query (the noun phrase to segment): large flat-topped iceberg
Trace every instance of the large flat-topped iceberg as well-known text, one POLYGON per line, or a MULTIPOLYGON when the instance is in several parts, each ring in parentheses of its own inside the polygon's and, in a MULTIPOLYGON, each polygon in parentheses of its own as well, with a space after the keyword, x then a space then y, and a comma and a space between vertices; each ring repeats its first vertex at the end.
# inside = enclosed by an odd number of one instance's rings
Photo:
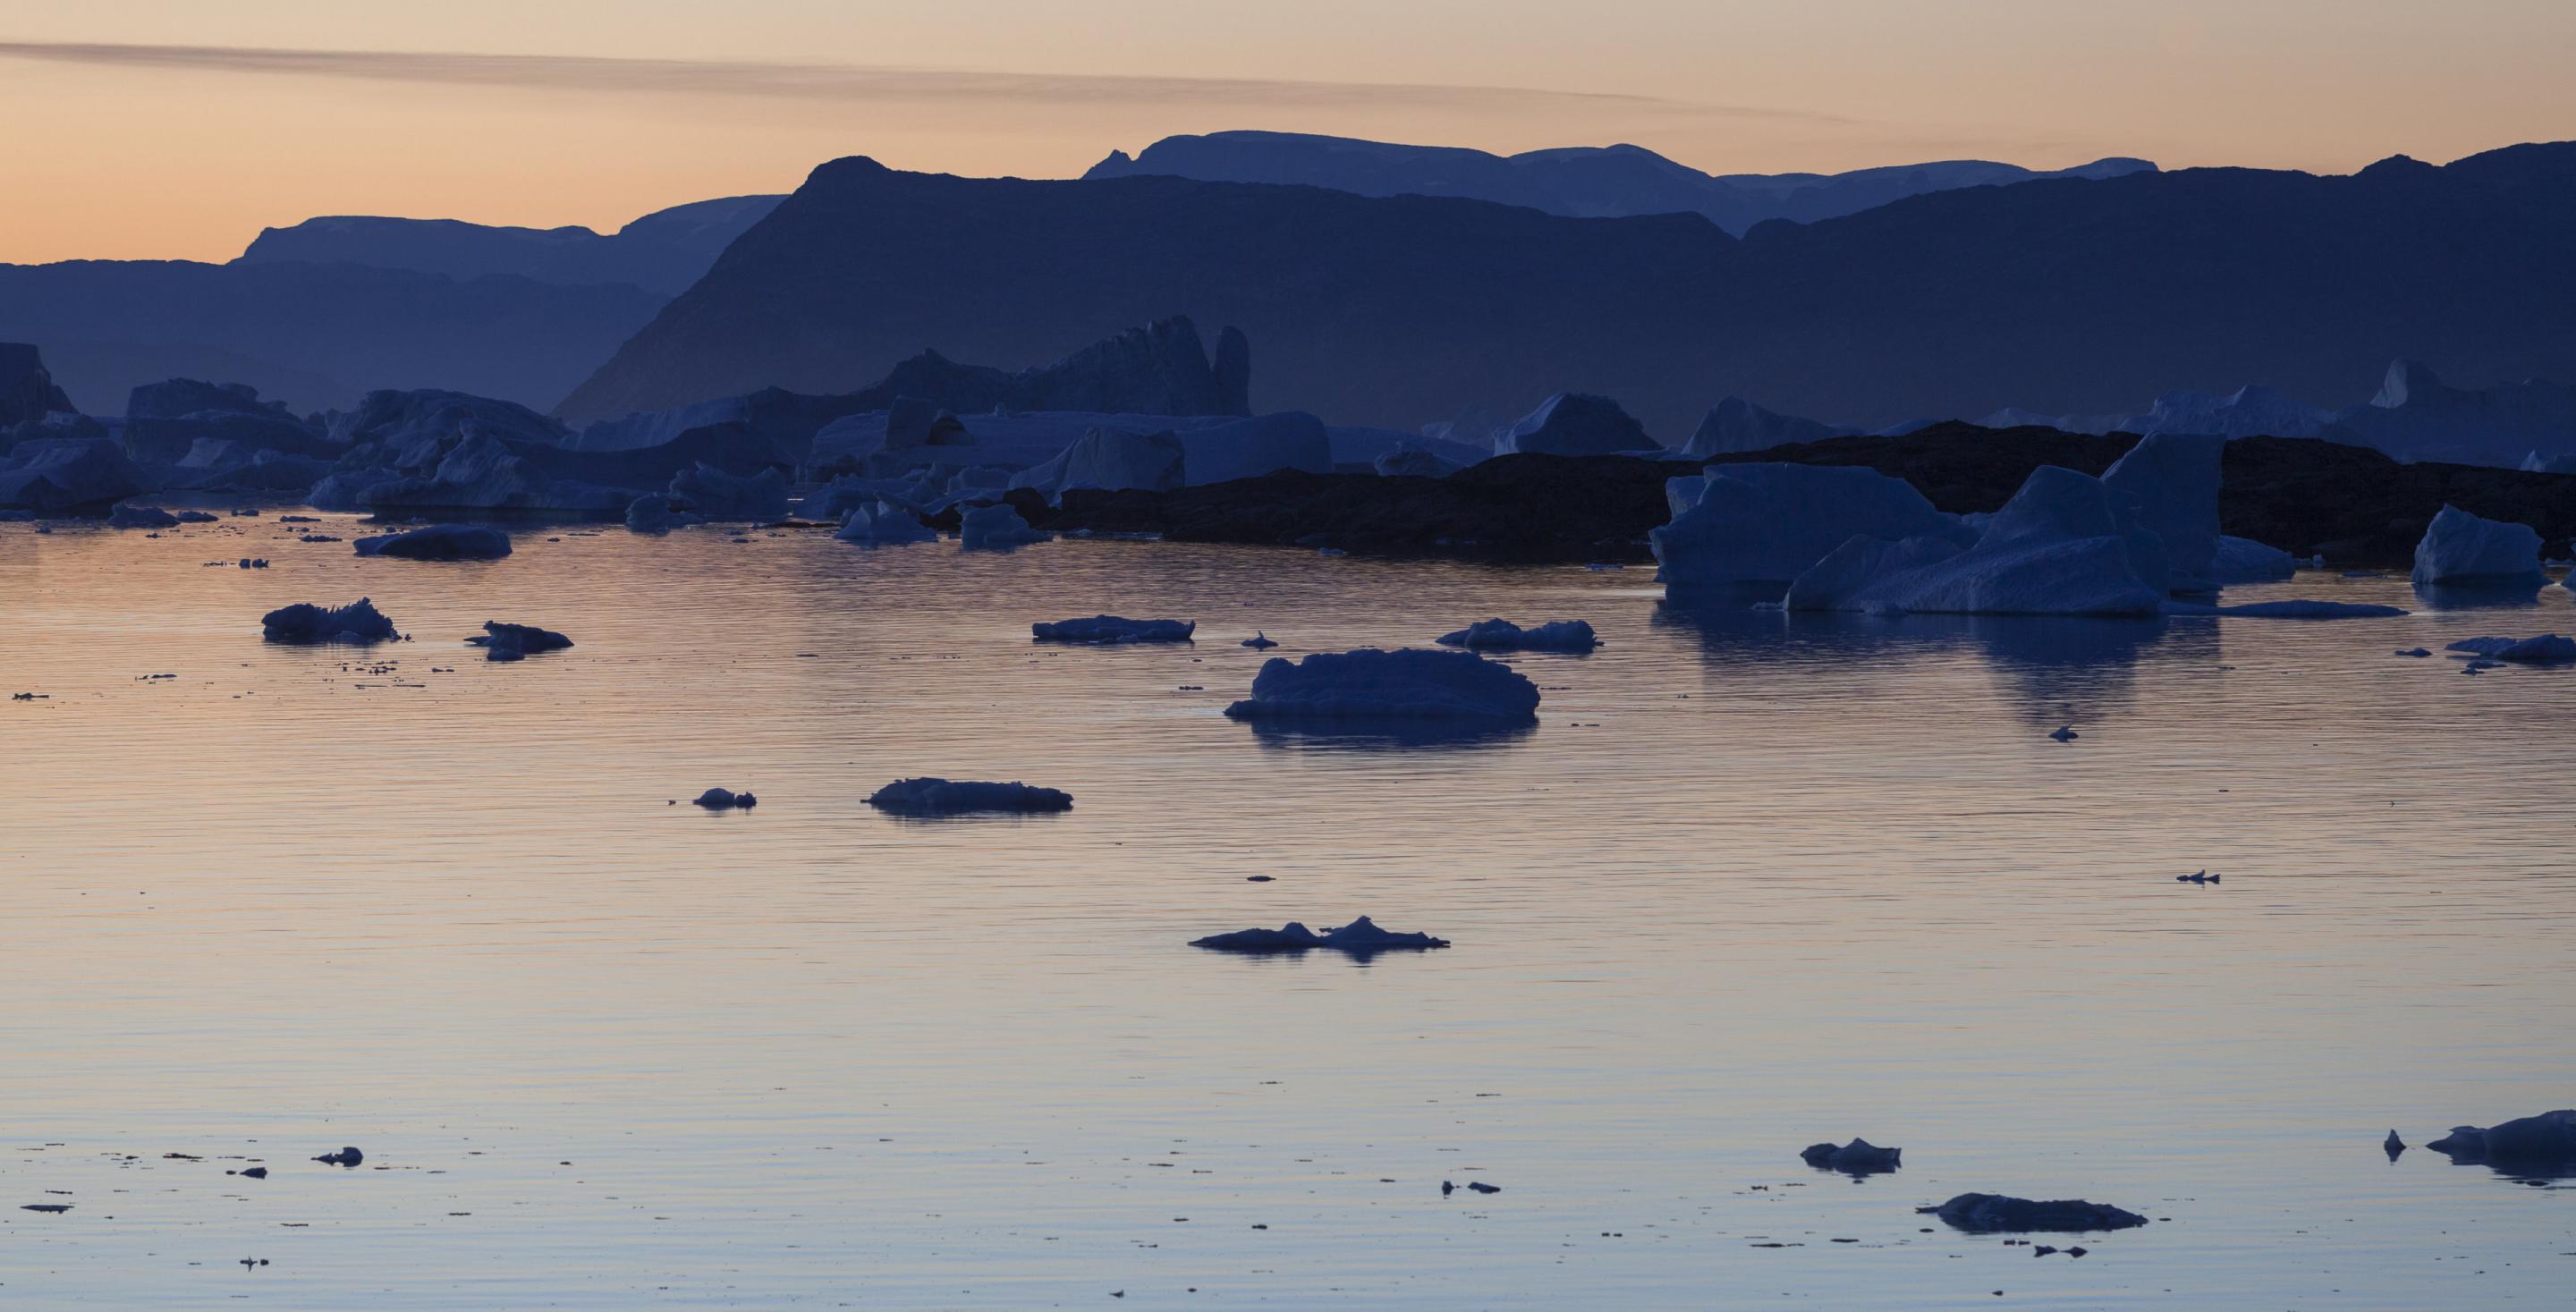
POLYGON ((1784 602, 1789 609, 1906 613, 2144 616, 2164 611, 2168 573, 2158 537, 2134 526, 2132 500, 2086 474, 2042 465, 1965 551, 1946 540, 1853 538, 1793 583, 1784 602))
POLYGON ((1249 697, 1227 707, 1228 717, 1250 720, 1423 720, 1525 723, 1534 720, 1541 696, 1535 684, 1510 667, 1463 651, 1360 649, 1337 653, 1315 653, 1293 662, 1282 657, 1268 660, 1254 679, 1249 697))
POLYGON ((2446 504, 2430 523, 2416 551, 2411 580, 2418 584, 2535 582, 2543 578, 2540 555, 2541 535, 2527 525, 2488 520, 2446 504))
POLYGON ((1184 448, 1186 483, 1195 486, 1262 476, 1284 470, 1321 474, 1333 472, 1335 459, 1328 429, 1318 417, 1302 411, 1288 411, 1222 424, 1179 430, 1177 435, 1184 448))
POLYGON ((1165 491, 1185 485, 1186 450, 1180 438, 1172 432, 1139 433, 1100 426, 1087 431, 1054 457, 1010 479, 1010 487, 1036 490, 1053 502, 1059 500, 1064 492, 1076 489, 1165 491))
POLYGON ((1975 537, 1957 518, 1940 512, 1908 482, 1864 468, 1779 463, 1711 464, 1700 479, 1677 478, 1666 481, 1667 499, 1677 506, 1689 498, 1670 523, 1649 531, 1649 540, 1660 566, 1658 580, 1679 589, 1794 580, 1855 536, 1936 538, 1964 546, 1975 537))

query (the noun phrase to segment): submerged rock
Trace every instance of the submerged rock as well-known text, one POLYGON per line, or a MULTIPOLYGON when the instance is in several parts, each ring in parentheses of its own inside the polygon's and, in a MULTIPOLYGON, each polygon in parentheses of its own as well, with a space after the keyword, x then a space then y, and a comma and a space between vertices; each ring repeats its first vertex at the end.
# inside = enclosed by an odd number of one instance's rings
POLYGON ((1191 946, 1220 951, 1253 954, 1299 953, 1317 949, 1336 950, 1360 956, 1395 950, 1430 950, 1450 947, 1449 941, 1423 933, 1398 933, 1379 928, 1365 915, 1341 927, 1314 932, 1299 922, 1291 922, 1278 930, 1254 928, 1192 940, 1191 946))
POLYGON ((2429 525, 2415 552, 2412 580, 2418 585, 2451 582, 2488 582, 2539 581, 2543 576, 2540 560, 2541 535, 2527 525, 2487 520, 2446 503, 2429 525))
POLYGON ((517 661, 529 655, 571 648, 574 642, 565 635, 538 627, 488 620, 484 625, 485 635, 465 639, 468 644, 484 647, 489 661, 517 661))
POLYGON ((2500 1123, 2491 1127, 2457 1126, 2446 1136, 2427 1145, 2431 1149, 2451 1157, 2455 1162, 2485 1164, 2501 1168, 2560 1168, 2576 1166, 2576 1110, 2563 1109, 2500 1123))
POLYGON ((1800 1156, 1809 1166, 1854 1174, 1880 1173, 1900 1169, 1902 1148, 1879 1147, 1857 1137, 1848 1143, 1839 1146, 1829 1142, 1814 1144, 1802 1150, 1800 1156))
POLYGON ((755 807, 758 799, 748 791, 738 793, 719 787, 711 787, 692 801, 694 805, 711 810, 720 810, 755 807))
POLYGON ((1033 623, 1032 630, 1034 641, 1100 645, 1116 645, 1138 643, 1191 643, 1195 622, 1166 619, 1141 620, 1105 615, 1096 617, 1033 623))
POLYGON ((953 815, 986 812, 1015 813, 1050 813, 1071 810, 1074 798, 1064 791, 1011 782, 952 781, 934 776, 898 780, 880 788, 866 800, 871 805, 893 813, 912 816, 953 815))
POLYGON ((1541 697, 1536 685, 1511 667, 1462 651, 1360 649, 1341 653, 1315 653, 1294 661, 1271 657, 1254 678, 1249 697, 1229 705, 1225 714, 1235 719, 1401 719, 1468 720, 1520 723, 1534 720, 1541 697))
POLYGON ((427 561, 499 560, 512 554, 510 535, 494 527, 476 525, 438 524, 394 534, 361 538, 352 543, 358 556, 378 556, 427 561))
POLYGON ((2031 1232, 2081 1232, 2133 1228, 2147 1224, 2147 1218, 2117 1207, 2080 1200, 2038 1201, 1984 1193, 1964 1193, 1936 1207, 1917 1210, 1935 1214, 1954 1228, 1975 1233, 2031 1232))
POLYGON ((262 618, 264 640, 292 644, 342 643, 363 645, 400 639, 390 620, 374 607, 369 599, 362 598, 357 602, 337 608, 325 608, 307 603, 299 603, 268 612, 262 618))
POLYGON ((1589 652, 1602 645, 1591 625, 1581 620, 1548 622, 1525 629, 1499 617, 1473 623, 1467 628, 1442 635, 1436 641, 1443 645, 1478 650, 1522 650, 1572 652, 1589 652))

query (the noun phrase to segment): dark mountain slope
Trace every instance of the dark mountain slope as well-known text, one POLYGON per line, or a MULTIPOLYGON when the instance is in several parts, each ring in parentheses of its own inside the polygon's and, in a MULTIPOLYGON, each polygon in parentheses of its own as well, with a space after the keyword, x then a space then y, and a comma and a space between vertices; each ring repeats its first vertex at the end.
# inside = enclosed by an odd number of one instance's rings
POLYGON ((1863 428, 2019 406, 2070 412, 2120 412, 2172 387, 2221 391, 2255 379, 2316 399, 2367 397, 2391 358, 2420 359, 2464 385, 2576 372, 2576 252, 2563 217, 2576 209, 2576 144, 2502 150, 2439 168, 2396 159, 2347 178, 2232 169, 1947 190, 1813 225, 1763 224, 1738 243, 1698 216, 1576 220, 1482 202, 1149 177, 1061 183, 894 173, 862 158, 826 164, 564 404, 575 418, 656 409, 769 386, 847 391, 924 346, 1005 365, 1043 362, 1122 327, 1176 313, 1242 327, 1265 352, 1254 409, 1307 408, 1343 421, 1410 427, 1480 404, 1505 413, 1561 388, 1613 394, 1667 443, 1684 440, 1706 405, 1727 394, 1863 428))

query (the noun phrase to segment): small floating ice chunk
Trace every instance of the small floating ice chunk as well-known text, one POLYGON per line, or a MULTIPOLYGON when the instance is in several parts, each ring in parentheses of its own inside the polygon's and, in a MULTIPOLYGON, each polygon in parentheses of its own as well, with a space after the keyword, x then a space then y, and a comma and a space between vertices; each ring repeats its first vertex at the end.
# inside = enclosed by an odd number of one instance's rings
POLYGON ((2420 647, 2409 649, 2396 650, 2391 653, 2399 657, 2422 658, 2429 658, 2432 654, 2430 650, 2420 647))
POLYGON ((706 522, 705 516, 695 513, 694 504, 686 498, 667 493, 650 493, 639 497, 629 505, 624 523, 630 531, 640 533, 665 533, 672 529, 706 522))
POLYGON ((2204 869, 2193 874, 2176 877, 2176 882, 2186 882, 2199 884, 2223 883, 2223 875, 2213 874, 2204 869))
POLYGON ((299 603, 268 612, 262 617, 263 635, 266 641, 290 644, 344 643, 362 645, 400 639, 391 621, 374 607, 369 599, 362 598, 357 602, 337 608, 326 608, 307 603, 299 603))
POLYGON ((1108 615, 1032 624, 1033 641, 1098 645, 1114 645, 1138 643, 1191 643, 1195 627, 1194 621, 1163 619, 1140 620, 1108 615))
POLYGON ((870 505, 855 507, 849 510, 840 529, 835 535, 838 540, 869 545, 893 545, 936 540, 938 534, 907 509, 879 499, 870 505))
POLYGON ((1975 1233, 2032 1232, 2082 1232, 2132 1228, 2147 1224, 2147 1218, 2114 1206, 2081 1200, 2038 1201, 1984 1193, 1962 1193, 1935 1208, 1917 1209, 1937 1216, 1954 1228, 1975 1233))
POLYGON ((1273 640, 1269 640, 1263 632, 1257 631, 1255 636, 1241 641, 1241 646, 1258 650, 1265 650, 1279 645, 1273 640))
POLYGON ((1254 928, 1192 940, 1191 946, 1212 950, 1250 954, 1300 953, 1316 949, 1335 950, 1362 956, 1388 951, 1449 948, 1450 942, 1425 933, 1402 933, 1383 930, 1364 915, 1343 926, 1316 932, 1294 921, 1277 930, 1254 928))
POLYGON ((1850 1143, 1839 1146, 1830 1142, 1814 1144, 1801 1151, 1801 1157, 1809 1166, 1859 1175, 1892 1171, 1901 1167, 1901 1148, 1881 1147, 1856 1136, 1850 1143))
POLYGON ((2081 736, 2069 726, 2062 726, 2047 736, 2051 739, 2062 743, 2076 740, 2081 736))
POLYGON ((1494 618, 1472 624, 1467 628, 1442 635, 1436 641, 1443 645, 1478 650, 1523 650, 1573 652, 1590 652, 1601 644, 1589 622, 1580 620, 1547 622, 1525 629, 1506 620, 1494 618))
POLYGON ((510 556, 512 548, 508 534, 496 528, 476 525, 439 524, 394 534, 356 539, 353 545, 358 556, 379 556, 431 561, 489 560, 510 556))
POLYGON ((2475 637, 2448 644, 2445 650, 2470 653, 2495 662, 2542 664, 2576 662, 2576 640, 2551 633, 2523 639, 2492 636, 2475 637))
POLYGON ((2418 585, 2481 580, 2495 582, 2522 580, 2538 581, 2543 577, 2540 562, 2541 537, 2528 525, 2488 520, 2446 504, 2430 523, 2416 551, 2411 580, 2418 585))
POLYGON ((2396 1130, 2392 1128, 2383 1143, 2383 1148, 2388 1157, 2393 1160, 2406 1150, 2408 1146, 2403 1141, 2396 1130))
POLYGON ((895 814, 911 816, 956 815, 975 813, 1048 813, 1069 811, 1074 803, 1069 792, 1012 782, 953 781, 935 777, 901 779, 882 787, 866 800, 871 805, 895 814))
POLYGON ((719 787, 712 787, 693 800, 695 805, 711 810, 721 810, 756 807, 758 799, 748 791, 738 793, 719 787))
POLYGON ((574 643, 565 635, 538 627, 488 620, 484 625, 485 635, 466 638, 468 644, 484 647, 489 661, 516 661, 530 655, 570 648, 574 643))
POLYGON ((1031 528, 1013 506, 1006 503, 996 503, 991 505, 971 507, 961 513, 960 544, 965 549, 1004 548, 1050 540, 1053 534, 1031 528))
POLYGON ((1265 662, 1253 681, 1250 696, 1227 707, 1226 715, 1238 719, 1382 720, 1386 719, 1473 720, 1519 723, 1534 721, 1541 696, 1535 684, 1510 667, 1464 651, 1360 649, 1341 653, 1314 653, 1296 661, 1274 657, 1265 662))
POLYGON ((317 1162, 349 1168, 355 1168, 364 1162, 365 1154, 356 1146, 345 1146, 335 1152, 327 1152, 312 1159, 317 1162))

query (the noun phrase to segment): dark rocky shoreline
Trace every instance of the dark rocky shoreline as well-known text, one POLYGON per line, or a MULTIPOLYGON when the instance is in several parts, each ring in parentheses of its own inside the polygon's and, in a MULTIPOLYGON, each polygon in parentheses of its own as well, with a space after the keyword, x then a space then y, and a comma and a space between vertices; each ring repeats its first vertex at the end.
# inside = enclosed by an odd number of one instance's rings
MULTIPOLYGON (((1068 492, 1060 509, 1020 493, 1012 501, 1033 525, 1051 530, 1158 534, 1175 541, 1318 547, 1385 555, 1448 555, 1531 563, 1644 560, 1646 531, 1667 522, 1664 479, 1698 471, 1699 463, 1634 457, 1515 454, 1495 458, 1442 479, 1351 473, 1288 473, 1171 491, 1068 492)), ((2431 518, 2447 503, 2487 518, 2530 524, 2552 554, 2563 554, 2576 530, 2576 476, 2474 466, 2400 463, 2376 450, 2315 440, 2256 437, 2230 442, 2224 455, 2223 531, 2346 565, 2404 565, 2431 518)), ((2040 427, 1988 430, 1954 422, 1898 438, 1846 437, 1715 457, 1708 464, 1773 461, 1866 467, 1910 481, 1944 512, 1971 513, 1997 510, 2041 464, 2099 475, 2139 440, 2133 435, 2089 436, 2040 427)))

